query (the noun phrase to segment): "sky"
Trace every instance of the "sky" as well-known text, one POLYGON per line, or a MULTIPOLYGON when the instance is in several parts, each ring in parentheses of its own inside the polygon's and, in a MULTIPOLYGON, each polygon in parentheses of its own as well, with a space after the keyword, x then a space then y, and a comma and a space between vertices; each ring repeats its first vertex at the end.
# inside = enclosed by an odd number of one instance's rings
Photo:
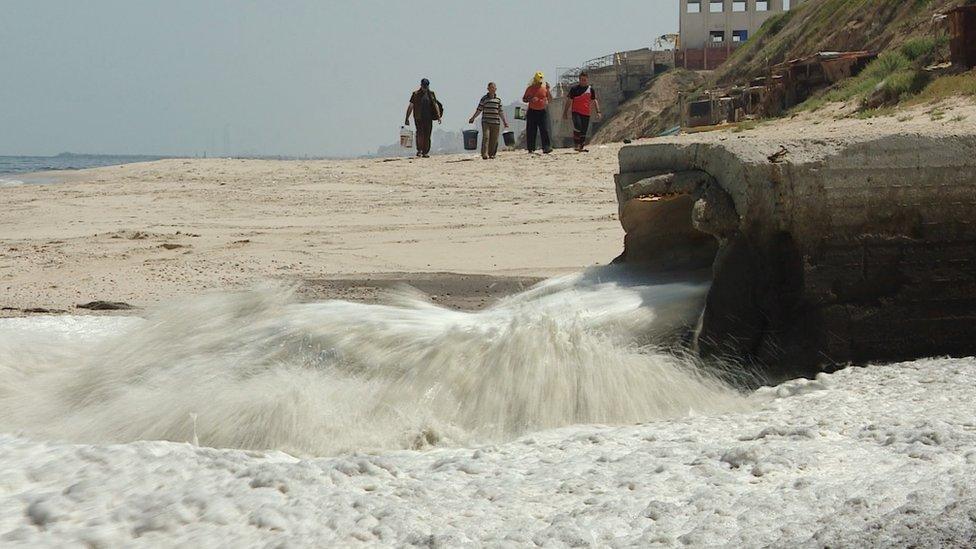
POLYGON ((543 70, 552 82, 561 70, 613 52, 652 46, 659 35, 677 31, 678 0, 485 0, 283 0, 273 1, 187 0, 0 0, 0 155, 48 155, 62 152, 124 154, 221 155, 359 156, 396 141, 411 90, 426 76, 445 107, 444 129, 463 129, 488 81, 495 80, 505 103, 518 100, 533 72, 543 70))

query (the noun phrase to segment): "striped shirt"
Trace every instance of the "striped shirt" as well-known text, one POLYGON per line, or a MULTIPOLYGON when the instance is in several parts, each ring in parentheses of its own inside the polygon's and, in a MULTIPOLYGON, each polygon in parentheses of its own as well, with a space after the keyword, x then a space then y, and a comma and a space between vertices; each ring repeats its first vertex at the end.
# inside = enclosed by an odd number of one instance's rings
POLYGON ((491 97, 487 94, 481 98, 477 111, 482 114, 482 122, 487 124, 496 125, 501 124, 501 115, 502 103, 498 96, 491 97))

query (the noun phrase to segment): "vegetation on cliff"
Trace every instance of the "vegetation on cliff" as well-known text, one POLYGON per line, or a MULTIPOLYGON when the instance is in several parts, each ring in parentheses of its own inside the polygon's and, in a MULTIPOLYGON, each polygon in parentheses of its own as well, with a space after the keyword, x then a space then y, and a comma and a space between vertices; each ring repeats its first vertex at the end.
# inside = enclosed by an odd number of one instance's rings
POLYGON ((714 81, 719 85, 727 85, 765 74, 769 66, 822 51, 852 51, 859 50, 884 51, 897 47, 915 37, 931 38, 945 33, 946 23, 935 19, 935 15, 950 8, 965 3, 959 0, 815 0, 798 5, 792 10, 771 18, 749 41, 735 51, 730 60, 717 71, 714 81))
MULTIPOLYGON (((900 104, 932 103, 954 96, 976 97, 976 70, 961 73, 945 68, 933 70, 931 66, 945 63, 949 57, 948 25, 938 15, 956 6, 976 4, 976 0, 812 0, 769 19, 753 37, 735 51, 726 63, 712 74, 701 72, 697 80, 682 77, 680 90, 658 78, 639 96, 624 106, 594 138, 595 142, 619 141, 625 138, 652 136, 680 122, 679 90, 685 100, 698 96, 705 90, 747 83, 754 78, 769 75, 771 66, 824 51, 874 51, 880 55, 859 74, 817 92, 793 110, 816 110, 829 103, 855 104, 865 117, 900 104), (665 98, 671 105, 661 105, 665 98)), ((668 71, 668 75, 690 71, 668 71)))
POLYGON ((822 51, 843 51, 866 50, 880 52, 879 57, 857 76, 841 82, 815 95, 799 106, 796 110, 815 110, 829 102, 854 102, 864 110, 907 102, 936 101, 952 95, 976 95, 976 73, 948 74, 928 68, 948 59, 949 40, 946 23, 937 15, 956 6, 976 3, 976 0, 814 0, 770 19, 753 38, 735 52, 728 62, 716 73, 710 84, 716 86, 729 85, 767 74, 769 66, 822 51))

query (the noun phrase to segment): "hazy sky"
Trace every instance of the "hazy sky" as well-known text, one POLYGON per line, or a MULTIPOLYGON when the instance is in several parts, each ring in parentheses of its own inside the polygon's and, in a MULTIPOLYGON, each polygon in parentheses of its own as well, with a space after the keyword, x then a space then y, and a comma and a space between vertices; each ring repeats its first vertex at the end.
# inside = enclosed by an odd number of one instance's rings
POLYGON ((63 151, 97 153, 216 154, 359 155, 395 141, 410 93, 426 75, 446 108, 445 130, 463 128, 488 80, 496 80, 503 101, 517 100, 534 71, 542 69, 553 82, 558 70, 613 52, 651 46, 658 35, 677 30, 677 0, 388 0, 254 1, 204 0, 94 0, 90 1, 0 0, 0 155, 56 154, 63 151))

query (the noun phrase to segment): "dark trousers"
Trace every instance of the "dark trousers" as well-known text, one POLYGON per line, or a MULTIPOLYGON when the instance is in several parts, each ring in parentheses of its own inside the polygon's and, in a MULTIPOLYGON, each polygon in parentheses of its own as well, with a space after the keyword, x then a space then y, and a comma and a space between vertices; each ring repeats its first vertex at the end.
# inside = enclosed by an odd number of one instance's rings
POLYGON ((574 112, 573 111, 572 116, 574 131, 573 133, 574 139, 577 149, 582 149, 584 146, 591 117, 574 112))
POLYGON ((416 141, 417 152, 421 154, 429 154, 431 147, 431 137, 433 126, 433 120, 414 119, 417 130, 416 141))
POLYGON ((541 139, 543 151, 548 152, 552 150, 550 139, 548 124, 547 110, 539 110, 529 109, 526 115, 526 132, 527 148, 530 153, 535 150, 537 132, 541 133, 541 139))

